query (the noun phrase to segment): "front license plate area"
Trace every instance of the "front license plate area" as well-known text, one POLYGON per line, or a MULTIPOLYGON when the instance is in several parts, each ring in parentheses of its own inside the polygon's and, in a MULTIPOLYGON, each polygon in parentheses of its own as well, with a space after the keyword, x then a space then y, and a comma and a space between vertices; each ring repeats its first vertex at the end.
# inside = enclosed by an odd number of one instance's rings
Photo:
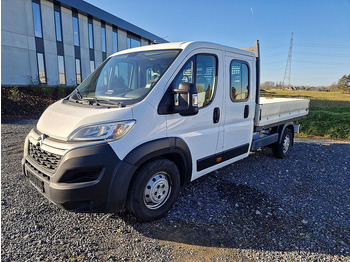
POLYGON ((27 175, 30 181, 37 188, 43 193, 45 193, 44 182, 37 178, 31 171, 27 170, 27 175))

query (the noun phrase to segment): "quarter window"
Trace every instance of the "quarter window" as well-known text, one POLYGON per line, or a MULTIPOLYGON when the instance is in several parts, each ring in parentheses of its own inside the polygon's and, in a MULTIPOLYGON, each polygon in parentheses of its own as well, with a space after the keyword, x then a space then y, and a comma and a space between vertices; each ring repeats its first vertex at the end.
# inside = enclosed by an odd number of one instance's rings
POLYGON ((214 97, 216 84, 217 74, 217 58, 213 55, 200 54, 194 56, 189 59, 183 67, 175 78, 172 84, 172 88, 177 88, 181 82, 195 83, 197 88, 198 94, 198 107, 200 108, 210 104, 214 97))
POLYGON ((247 63, 242 61, 233 60, 231 63, 230 69, 231 73, 231 89, 230 93, 232 102, 233 101, 243 101, 248 99, 249 93, 249 68, 247 63))

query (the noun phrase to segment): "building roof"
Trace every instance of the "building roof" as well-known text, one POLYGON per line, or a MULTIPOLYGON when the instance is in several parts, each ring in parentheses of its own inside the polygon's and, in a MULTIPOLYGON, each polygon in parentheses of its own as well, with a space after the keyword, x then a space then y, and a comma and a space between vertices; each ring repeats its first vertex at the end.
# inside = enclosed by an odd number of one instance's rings
POLYGON ((115 25, 119 28, 130 32, 138 35, 146 39, 148 39, 157 43, 165 43, 169 42, 145 30, 126 21, 103 10, 93 5, 81 0, 56 0, 64 6, 70 8, 74 8, 83 13, 93 16, 95 19, 102 20, 109 24, 115 25))

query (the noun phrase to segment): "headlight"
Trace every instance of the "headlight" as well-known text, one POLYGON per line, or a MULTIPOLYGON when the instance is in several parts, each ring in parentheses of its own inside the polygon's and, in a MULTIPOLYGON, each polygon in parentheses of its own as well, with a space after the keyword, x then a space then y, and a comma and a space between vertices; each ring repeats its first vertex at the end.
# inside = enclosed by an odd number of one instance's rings
POLYGON ((104 140, 102 139, 111 140, 116 140, 121 138, 127 134, 134 125, 136 121, 134 120, 130 120, 128 121, 124 121, 120 122, 110 123, 94 125, 83 127, 75 131, 69 138, 69 140, 77 141, 96 140, 104 140))

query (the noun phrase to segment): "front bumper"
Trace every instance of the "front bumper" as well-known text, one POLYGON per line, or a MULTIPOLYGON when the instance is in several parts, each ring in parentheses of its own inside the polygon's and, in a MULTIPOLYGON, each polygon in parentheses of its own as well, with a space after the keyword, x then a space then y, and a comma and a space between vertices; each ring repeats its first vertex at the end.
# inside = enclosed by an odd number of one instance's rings
MULTIPOLYGON (((120 211, 124 208, 127 196, 128 189, 132 175, 135 170, 134 166, 120 160, 108 143, 102 143, 69 150, 62 155, 54 171, 43 164, 48 157, 45 155, 38 158, 25 151, 22 165, 24 174, 29 180, 43 195, 56 204, 64 209, 75 212, 116 212, 120 211)), ((26 145, 30 144, 27 137, 26 145)))

